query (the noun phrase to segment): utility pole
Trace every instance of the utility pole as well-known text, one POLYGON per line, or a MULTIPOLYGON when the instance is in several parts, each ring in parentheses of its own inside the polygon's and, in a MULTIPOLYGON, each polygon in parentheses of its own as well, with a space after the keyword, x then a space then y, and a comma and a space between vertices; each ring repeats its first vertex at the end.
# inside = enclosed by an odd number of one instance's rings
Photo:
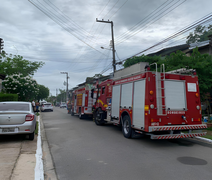
POLYGON ((2 38, 0 38, 0 53, 1 55, 3 49, 4 43, 3 45, 4 42, 2 38))
POLYGON ((66 85, 66 99, 65 99, 67 102, 68 98, 68 80, 69 76, 68 78, 68 72, 61 72, 61 74, 66 74, 67 75, 66 78, 67 78, 66 85))
POLYGON ((212 55, 212 35, 210 35, 208 36, 209 40, 209 55, 212 55))
POLYGON ((98 20, 98 18, 96 18, 96 22, 110 23, 111 24, 111 28, 112 42, 112 48, 113 62, 112 61, 113 67, 113 71, 115 72, 116 71, 116 67, 115 54, 115 47, 114 40, 113 25, 113 21, 109 21, 108 19, 108 21, 104 21, 102 18, 102 20, 98 20))

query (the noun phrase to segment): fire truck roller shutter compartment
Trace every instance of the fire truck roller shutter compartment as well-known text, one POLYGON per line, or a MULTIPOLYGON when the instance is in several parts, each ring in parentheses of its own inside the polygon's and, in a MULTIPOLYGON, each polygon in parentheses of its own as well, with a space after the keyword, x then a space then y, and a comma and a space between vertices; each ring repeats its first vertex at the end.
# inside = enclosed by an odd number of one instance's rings
POLYGON ((133 83, 126 83, 128 84, 123 84, 121 90, 121 108, 127 109, 132 108, 132 93, 133 83))
POLYGON ((146 80, 142 80, 134 83, 134 89, 133 106, 133 124, 135 128, 137 128, 142 129, 140 128, 144 127, 144 123, 145 117, 144 113, 145 101, 145 88, 146 80))
POLYGON ((168 108, 170 108, 170 110, 185 110, 187 109, 186 102, 185 85, 185 81, 179 81, 165 80, 165 95, 166 99, 165 100, 167 109, 168 108))
POLYGON ((84 93, 83 92, 82 99, 82 107, 86 106, 85 105, 85 98, 86 94, 84 93))
POLYGON ((76 109, 77 101, 77 96, 75 94, 74 105, 74 113, 76 113, 76 109))
POLYGON ((113 94, 112 98, 112 102, 111 107, 112 105, 111 109, 111 113, 112 117, 119 118, 119 114, 120 98, 120 85, 116 85, 118 86, 113 86, 112 94, 113 94))

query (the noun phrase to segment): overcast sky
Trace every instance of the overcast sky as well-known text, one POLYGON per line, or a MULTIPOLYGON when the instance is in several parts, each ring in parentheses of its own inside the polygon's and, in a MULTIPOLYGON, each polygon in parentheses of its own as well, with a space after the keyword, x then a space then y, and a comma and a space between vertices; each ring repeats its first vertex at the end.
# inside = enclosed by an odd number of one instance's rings
MULTIPOLYGON (((49 88, 52 95, 56 95, 56 89, 65 89, 63 83, 66 79, 66 75, 59 72, 68 72, 69 77, 69 89, 85 81, 86 77, 91 77, 108 69, 103 75, 107 75, 112 72, 112 51, 110 50, 111 30, 111 24, 96 22, 96 18, 113 21, 114 25, 114 32, 116 55, 116 61, 123 60, 157 43, 183 28, 212 12, 212 0, 111 0, 31 0, 31 2, 27 0, 1 0, 0 11, 0 37, 4 39, 4 49, 7 53, 15 55, 21 55, 26 59, 32 61, 42 61, 46 64, 36 72, 33 78, 40 84, 44 85, 49 88), (108 49, 101 49, 103 47, 108 49)), ((185 36, 182 36, 177 39, 173 40, 168 46, 172 46, 174 42, 185 43, 185 36)), ((164 44, 157 49, 165 47, 164 44)), ((120 64, 117 69, 121 68, 120 64)))

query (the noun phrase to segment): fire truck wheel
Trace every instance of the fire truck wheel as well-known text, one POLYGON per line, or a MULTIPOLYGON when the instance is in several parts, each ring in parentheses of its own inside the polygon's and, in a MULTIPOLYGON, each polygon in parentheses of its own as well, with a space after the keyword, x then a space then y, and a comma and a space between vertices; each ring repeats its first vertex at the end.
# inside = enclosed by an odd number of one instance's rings
POLYGON ((95 120, 95 124, 98 125, 104 125, 103 115, 104 114, 100 113, 101 109, 99 109, 96 111, 95 120))
POLYGON ((80 118, 78 119, 83 119, 83 115, 82 115, 80 110, 78 117, 80 118))
POLYGON ((131 125, 131 121, 129 116, 127 115, 125 115, 123 119, 122 132, 125 138, 131 138, 132 130, 131 125))
POLYGON ((71 116, 74 116, 74 113, 72 109, 70 110, 71 112, 71 116))

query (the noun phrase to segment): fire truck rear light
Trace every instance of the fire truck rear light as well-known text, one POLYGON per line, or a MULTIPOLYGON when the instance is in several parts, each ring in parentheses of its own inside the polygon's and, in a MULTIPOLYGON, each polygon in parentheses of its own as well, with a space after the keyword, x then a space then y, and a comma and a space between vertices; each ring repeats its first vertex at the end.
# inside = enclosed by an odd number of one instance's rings
POLYGON ((193 122, 200 122, 200 118, 196 119, 193 119, 193 122))
POLYGON ((149 92, 151 96, 152 95, 155 93, 152 91, 149 92))
POLYGON ((160 122, 160 120, 158 119, 153 119, 152 117, 151 122, 160 122))
POLYGON ((153 109, 154 107, 153 103, 152 105, 151 103, 150 108, 153 109))
POLYGON ((87 108, 84 109, 87 111, 87 108))
POLYGON ((153 102, 154 100, 153 96, 152 98, 151 96, 150 101, 153 102))
POLYGON ((145 78, 146 77, 146 73, 145 72, 142 76, 142 78, 145 78))
POLYGON ((200 108, 200 106, 196 106, 197 110, 201 109, 200 108))
POLYGON ((167 74, 165 74, 165 79, 169 79, 169 75, 167 74))
POLYGON ((197 97, 199 97, 199 94, 197 93, 194 95, 197 97))
POLYGON ((196 75, 196 71, 194 69, 193 74, 194 75, 196 75))
POLYGON ((180 76, 180 80, 185 80, 185 76, 180 76))

